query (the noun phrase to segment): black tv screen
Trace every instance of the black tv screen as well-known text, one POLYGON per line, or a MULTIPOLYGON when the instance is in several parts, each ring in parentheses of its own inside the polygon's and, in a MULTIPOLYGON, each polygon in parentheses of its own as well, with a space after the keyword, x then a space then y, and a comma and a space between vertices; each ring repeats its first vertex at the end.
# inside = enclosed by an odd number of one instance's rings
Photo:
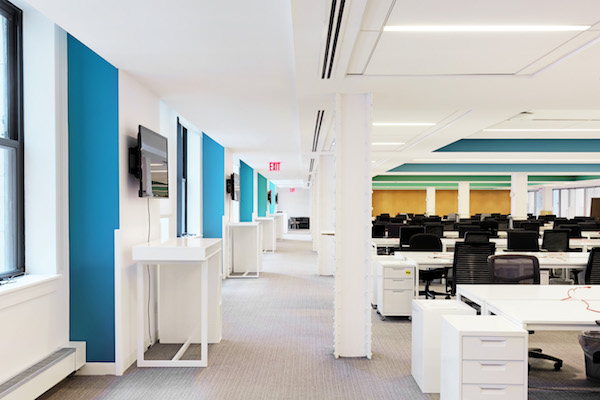
POLYGON ((139 197, 145 197, 168 198, 168 149, 167 138, 151 130, 140 125, 138 133, 138 145, 140 157, 140 186, 139 197))
POLYGON ((237 201, 239 201, 240 197, 240 178, 239 174, 235 173, 234 172, 231 176, 232 186, 231 194, 232 200, 237 201))

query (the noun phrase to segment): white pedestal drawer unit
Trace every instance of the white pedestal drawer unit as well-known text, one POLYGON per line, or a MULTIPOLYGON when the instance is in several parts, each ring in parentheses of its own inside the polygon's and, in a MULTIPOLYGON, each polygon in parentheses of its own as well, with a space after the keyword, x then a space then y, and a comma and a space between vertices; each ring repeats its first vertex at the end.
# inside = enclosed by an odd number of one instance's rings
POLYGON ((383 321, 387 316, 410 316, 412 309, 412 301, 415 296, 414 271, 414 266, 408 263, 395 259, 389 261, 375 260, 378 264, 377 271, 377 294, 378 298, 377 303, 377 309, 383 321))
POLYGON ((442 317, 441 348, 440 400, 469 399, 505 399, 510 400, 527 399, 527 380, 528 366, 527 331, 499 316, 480 316, 451 315, 442 317))

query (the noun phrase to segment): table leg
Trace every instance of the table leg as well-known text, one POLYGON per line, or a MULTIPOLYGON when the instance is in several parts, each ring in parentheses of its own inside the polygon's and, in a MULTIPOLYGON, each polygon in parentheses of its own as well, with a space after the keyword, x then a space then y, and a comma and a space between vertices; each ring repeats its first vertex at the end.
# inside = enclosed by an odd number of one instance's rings
POLYGON ((142 365, 144 360, 144 302, 144 292, 143 265, 140 261, 137 264, 137 365, 138 367, 142 365))
POLYGON ((202 261, 201 268, 201 280, 202 278, 201 287, 201 357, 200 362, 201 366, 206 367, 208 362, 208 260, 204 260, 206 261, 202 261))

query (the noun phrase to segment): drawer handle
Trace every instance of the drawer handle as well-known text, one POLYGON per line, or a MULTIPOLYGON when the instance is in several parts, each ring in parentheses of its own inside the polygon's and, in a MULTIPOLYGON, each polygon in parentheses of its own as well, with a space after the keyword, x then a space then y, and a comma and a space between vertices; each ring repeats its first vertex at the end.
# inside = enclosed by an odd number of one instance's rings
POLYGON ((483 342, 504 342, 507 340, 505 339, 492 339, 480 338, 480 341, 483 342))
POLYGON ((490 392, 497 393, 502 391, 506 391, 506 388, 498 387, 484 387, 480 386, 479 388, 482 393, 487 392, 485 391, 490 392))

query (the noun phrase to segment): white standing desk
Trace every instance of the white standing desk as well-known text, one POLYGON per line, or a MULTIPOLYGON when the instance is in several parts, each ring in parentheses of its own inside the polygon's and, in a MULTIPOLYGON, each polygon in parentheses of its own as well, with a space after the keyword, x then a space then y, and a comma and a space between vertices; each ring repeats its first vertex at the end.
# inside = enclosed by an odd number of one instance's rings
MULTIPOLYGON (((179 238, 163 242, 157 241, 132 247, 132 259, 137 262, 137 367, 206 367, 208 363, 209 324, 212 323, 217 332, 220 341, 220 327, 213 324, 221 324, 221 294, 220 290, 221 280, 220 276, 221 268, 221 239, 179 238), (172 360, 144 360, 145 305, 144 300, 144 281, 143 266, 152 264, 161 265, 170 268, 179 265, 184 265, 200 268, 200 312, 197 321, 189 321, 187 332, 183 332, 179 335, 187 339, 172 360), (200 331, 201 355, 201 360, 180 360, 191 343, 195 342, 198 330, 200 331), (211 307, 209 309, 209 279, 213 290, 217 284, 219 289, 215 293, 218 298, 210 298, 211 307)), ((159 299, 158 304, 159 319, 161 307, 159 299)))
POLYGON ((231 256, 231 269, 230 278, 258 278, 259 274, 262 269, 262 239, 261 224, 258 222, 241 222, 237 223, 229 223, 228 226, 229 243, 227 251, 231 256))
POLYGON ((286 219, 283 213, 276 213, 274 214, 268 214, 267 217, 274 218, 275 222, 275 225, 276 239, 283 239, 284 230, 284 226, 287 226, 287 217, 286 219))
POLYGON ((275 219, 271 217, 258 217, 254 220, 259 222, 262 226, 262 235, 263 251, 268 252, 266 251, 274 252, 276 249, 276 234, 275 219))

